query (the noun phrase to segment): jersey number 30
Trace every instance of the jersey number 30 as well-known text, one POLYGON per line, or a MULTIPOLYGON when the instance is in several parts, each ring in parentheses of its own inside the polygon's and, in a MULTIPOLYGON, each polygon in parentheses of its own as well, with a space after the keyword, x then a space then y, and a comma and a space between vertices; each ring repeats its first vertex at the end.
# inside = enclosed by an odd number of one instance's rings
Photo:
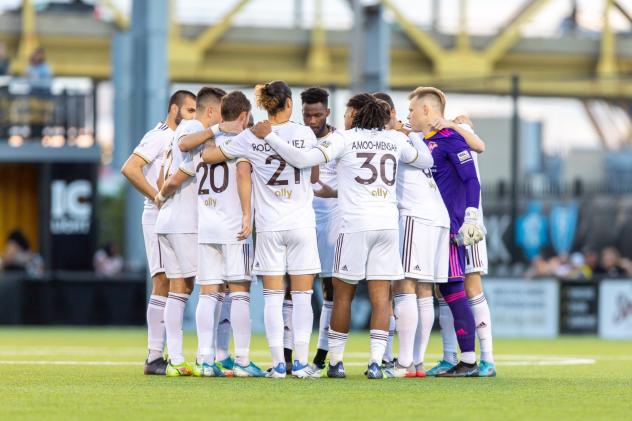
POLYGON ((229 174, 228 165, 224 162, 217 164, 211 164, 199 163, 196 169, 197 174, 201 168, 203 172, 199 182, 198 195, 209 195, 209 189, 203 188, 207 178, 209 178, 209 184, 214 193, 221 193, 226 190, 229 180, 228 181, 229 174), (215 177, 216 171, 220 167, 223 171, 223 183, 219 186, 216 185, 215 177))
POLYGON ((356 175, 355 180, 359 183, 365 185, 373 184, 378 178, 378 174, 385 185, 391 186, 395 184, 397 164, 396 158, 391 154, 384 154, 381 158, 379 164, 379 173, 377 167, 371 162, 377 153, 359 152, 356 155, 357 158, 361 158, 365 160, 360 167, 371 170, 371 176, 368 178, 362 178, 356 175), (387 176, 386 171, 386 161, 392 161, 392 172, 390 180, 387 176))

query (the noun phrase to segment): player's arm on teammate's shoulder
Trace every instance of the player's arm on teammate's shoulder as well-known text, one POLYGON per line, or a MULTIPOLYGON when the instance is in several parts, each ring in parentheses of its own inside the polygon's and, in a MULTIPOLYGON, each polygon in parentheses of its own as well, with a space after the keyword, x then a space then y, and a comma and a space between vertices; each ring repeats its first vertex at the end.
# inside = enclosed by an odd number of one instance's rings
POLYGON ((179 149, 183 152, 187 152, 192 150, 198 146, 202 144, 208 140, 214 139, 219 131, 219 126, 217 124, 213 126, 203 130, 191 133, 186 134, 180 137, 177 142, 179 149))
POLYGON ((452 128, 463 137, 470 148, 474 151, 480 154, 485 152, 485 143, 473 130, 474 126, 471 120, 467 116, 463 115, 458 115, 453 121, 456 125, 452 128))
POLYGON ((310 181, 313 184, 318 182, 320 178, 320 168, 319 166, 315 166, 311 168, 310 181))
POLYGON ((251 203, 252 191, 252 180, 251 175, 252 171, 252 167, 250 162, 246 160, 239 160, 236 167, 237 179, 237 184, 238 194, 242 211, 242 229, 237 235, 237 240, 245 240, 252 233, 252 207, 251 203))
POLYGON ((402 134, 400 138, 401 149, 400 160, 405 163, 421 169, 429 169, 434 165, 434 161, 430 151, 423 141, 419 141, 414 143, 404 135, 402 134))
POLYGON ((151 200, 153 200, 157 192, 146 179, 143 170, 144 166, 148 163, 144 158, 134 152, 124 164, 121 169, 122 174, 138 191, 151 200))

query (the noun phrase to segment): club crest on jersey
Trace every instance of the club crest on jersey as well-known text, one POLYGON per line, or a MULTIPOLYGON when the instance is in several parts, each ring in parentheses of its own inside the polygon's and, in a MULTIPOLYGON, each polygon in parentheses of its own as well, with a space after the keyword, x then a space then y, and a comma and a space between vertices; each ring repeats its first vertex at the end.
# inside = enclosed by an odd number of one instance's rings
POLYGON ((437 143, 433 141, 432 141, 428 143, 428 148, 432 154, 432 152, 437 146, 437 143))
POLYGON ((293 193, 292 190, 284 188, 281 189, 274 192, 274 194, 279 198, 284 198, 291 199, 293 193))
POLYGON ((469 151, 466 150, 459 152, 457 155, 461 164, 468 161, 472 159, 471 155, 470 155, 469 151))
POLYGON ((380 187, 372 191, 371 192, 372 196, 377 197, 382 197, 386 198, 387 197, 389 192, 385 189, 380 187))

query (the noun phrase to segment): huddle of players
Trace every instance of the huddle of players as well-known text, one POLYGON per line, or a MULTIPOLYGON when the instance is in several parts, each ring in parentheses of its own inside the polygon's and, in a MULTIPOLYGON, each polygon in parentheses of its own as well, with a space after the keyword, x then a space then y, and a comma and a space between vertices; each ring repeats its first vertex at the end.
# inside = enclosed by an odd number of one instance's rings
POLYGON ((251 105, 241 91, 227 94, 218 88, 203 88, 198 94, 192 120, 192 93, 179 90, 170 101, 168 120, 147 133, 122 171, 147 198, 142 223, 154 286, 148 307, 149 351, 144 372, 169 375, 286 377, 287 372, 298 378, 320 377, 329 352, 328 377, 345 377, 343 355, 349 329, 351 302, 358 282, 366 278, 372 310, 370 340, 371 355, 366 373, 367 378, 494 375, 489 314, 478 275, 465 277, 467 259, 472 273, 485 272, 480 192, 475 159, 466 141, 481 152, 484 145, 468 126, 444 120, 445 96, 435 88, 419 88, 410 94, 410 129, 399 124, 392 101, 386 94, 359 94, 348 100, 343 132, 328 125, 328 92, 316 87, 302 92, 304 125, 289 121, 292 110, 291 90, 282 80, 255 87, 257 105, 267 110, 269 119, 252 126, 251 105), (251 271, 263 279, 265 328, 273 366, 265 373, 249 360, 250 323, 249 292, 251 271), (194 366, 185 363, 182 351, 182 318, 195 278, 201 287, 197 311, 198 354, 194 366), (422 364, 434 318, 432 283, 438 284, 444 359, 426 374, 422 364), (324 289, 317 354, 312 365, 307 361, 313 319, 311 300, 314 275, 320 274, 324 289), (217 330, 228 319, 235 339, 235 360, 227 355, 227 328, 217 330), (394 327, 399 337, 399 358, 393 363, 391 347, 394 327), (477 332, 481 341, 481 367, 477 366, 473 340, 477 332), (163 360, 164 338, 160 317, 163 308, 169 361, 163 360), (257 248, 252 262, 251 226, 254 211, 257 248), (286 346, 294 351, 294 362, 286 367, 286 346), (287 275, 291 300, 285 302, 287 275), (461 362, 457 361, 456 342, 461 348, 461 362))

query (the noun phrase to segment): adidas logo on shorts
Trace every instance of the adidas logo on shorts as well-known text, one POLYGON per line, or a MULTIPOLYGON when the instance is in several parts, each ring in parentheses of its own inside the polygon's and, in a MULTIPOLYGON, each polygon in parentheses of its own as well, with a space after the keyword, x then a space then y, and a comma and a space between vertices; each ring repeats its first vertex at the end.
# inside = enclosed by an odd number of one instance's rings
POLYGON ((255 264, 255 268, 259 268, 260 266, 260 265, 257 261, 255 264))
POLYGON ((341 270, 344 271, 348 271, 346 264, 345 266, 344 264, 341 270))
POLYGON ((414 270, 420 271, 421 270, 419 266, 420 265, 415 265, 414 270))

